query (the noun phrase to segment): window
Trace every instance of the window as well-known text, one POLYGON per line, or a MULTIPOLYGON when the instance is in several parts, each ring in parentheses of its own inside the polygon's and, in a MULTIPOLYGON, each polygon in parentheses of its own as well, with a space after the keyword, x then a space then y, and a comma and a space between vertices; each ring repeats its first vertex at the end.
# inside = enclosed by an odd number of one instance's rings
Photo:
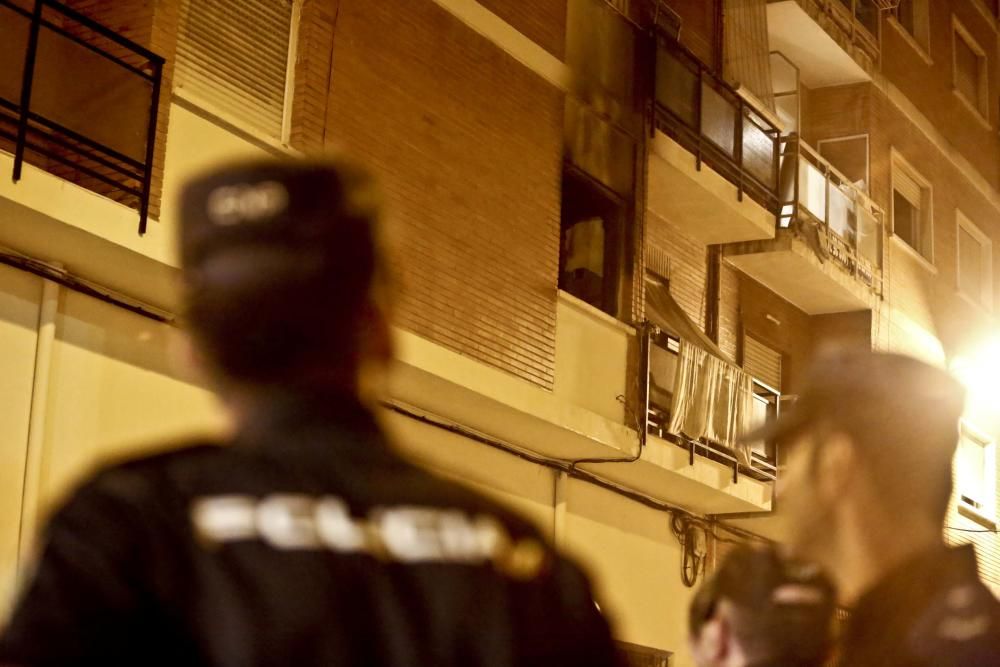
POLYGON ((623 202, 608 189, 580 170, 568 164, 563 171, 561 218, 562 240, 559 288, 611 315, 617 315, 617 292, 625 208, 623 202))
POLYGON ((992 245, 990 239, 962 214, 957 212, 957 285, 960 293, 975 303, 988 309, 992 309, 992 245))
POLYGON ((971 510, 974 516, 990 520, 995 519, 996 501, 996 443, 988 436, 980 432, 964 421, 961 430, 961 435, 955 461, 956 494, 958 498, 958 507, 971 510))
POLYGON ((931 192, 928 182, 920 176, 900 158, 895 157, 892 170, 892 214, 893 234, 929 262, 933 263, 932 219, 931 214, 931 192))
POLYGON ((641 89, 634 80, 640 54, 633 25, 603 0, 571 0, 567 6, 566 60, 575 72, 572 94, 567 96, 565 108, 561 219, 562 239, 558 287, 615 317, 622 316, 630 305, 631 281, 625 277, 632 256, 630 238, 634 232, 630 224, 635 208, 635 172, 637 143, 643 134, 639 100, 641 89))
POLYGON ((929 0, 901 0, 896 10, 895 16, 900 25, 922 51, 928 55, 930 51, 930 39, 929 0))
POLYGON ((181 0, 174 87, 209 111, 221 114, 252 131, 286 143, 289 135, 290 95, 294 62, 296 4, 291 0, 181 0))
POLYGON ((825 159, 852 183, 863 191, 867 191, 869 178, 869 139, 867 134, 841 137, 820 140, 817 145, 821 157, 825 159))
POLYGON ((955 20, 953 34, 953 82, 955 93, 985 120, 988 114, 988 88, 987 61, 985 52, 975 41, 967 30, 955 20))
MULTIPOLYGON (((755 429, 777 418, 782 380, 782 354, 744 331, 742 339, 742 358, 744 370, 754 378, 752 412, 750 429, 755 429)), ((751 449, 754 454, 772 463, 776 462, 776 446, 774 442, 752 442, 751 449)))

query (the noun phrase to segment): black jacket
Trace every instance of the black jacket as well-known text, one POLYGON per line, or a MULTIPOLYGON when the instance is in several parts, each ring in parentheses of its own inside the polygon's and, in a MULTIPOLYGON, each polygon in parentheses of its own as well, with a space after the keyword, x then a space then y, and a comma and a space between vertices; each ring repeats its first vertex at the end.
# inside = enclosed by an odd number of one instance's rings
POLYGON ((38 571, 0 641, 0 662, 22 665, 315 665, 474 666, 545 665, 601 666, 615 663, 609 629, 594 604, 586 578, 577 567, 555 554, 528 523, 462 487, 443 481, 404 461, 389 448, 371 415, 355 403, 286 398, 255 419, 230 447, 198 446, 111 467, 84 484, 50 522, 38 571))
POLYGON ((971 544, 956 548, 939 547, 918 555, 902 565, 862 596, 853 610, 847 627, 841 664, 847 667, 983 667, 1000 665, 1000 603, 979 580, 975 553, 971 544))

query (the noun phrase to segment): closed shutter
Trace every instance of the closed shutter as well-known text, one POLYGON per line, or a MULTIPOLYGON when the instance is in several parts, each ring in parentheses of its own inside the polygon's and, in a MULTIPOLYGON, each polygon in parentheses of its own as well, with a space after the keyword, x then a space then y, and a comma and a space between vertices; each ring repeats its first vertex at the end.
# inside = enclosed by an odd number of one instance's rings
POLYGON ((922 187, 916 180, 903 171, 896 168, 893 172, 892 176, 894 189, 908 201, 918 210, 922 208, 922 187))
POLYGON ((954 80, 956 90, 977 108, 981 107, 980 89, 981 63, 982 58, 973 48, 960 33, 956 32, 954 36, 954 65, 955 69, 954 80))
POLYGON ((753 377, 764 383, 773 389, 781 392, 782 364, 782 358, 781 353, 771 348, 746 333, 743 338, 743 360, 744 370, 753 377))
POLYGON ((292 31, 293 9, 291 0, 182 0, 175 72, 175 87, 194 96, 199 101, 249 127, 276 138, 282 139, 285 110, 286 79, 289 67, 289 49, 292 31))

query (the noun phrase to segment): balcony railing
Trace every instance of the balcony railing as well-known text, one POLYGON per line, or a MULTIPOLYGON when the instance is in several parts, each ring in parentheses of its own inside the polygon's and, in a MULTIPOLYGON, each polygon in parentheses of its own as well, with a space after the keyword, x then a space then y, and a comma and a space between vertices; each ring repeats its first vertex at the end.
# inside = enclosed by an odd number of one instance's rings
MULTIPOLYGON (((644 345, 644 364, 647 381, 645 395, 647 432, 688 451, 690 465, 694 465, 695 457, 699 456, 722 464, 732 469, 734 482, 738 481, 740 474, 765 482, 777 480, 777 457, 774 443, 755 443, 750 454, 749 465, 738 457, 731 447, 707 438, 695 439, 669 432, 674 395, 675 376, 679 360, 679 339, 647 323, 643 337, 644 345)), ((754 404, 752 420, 776 418, 780 395, 755 380, 754 387, 754 404)), ((755 427, 756 423, 747 424, 747 429, 755 427)))
POLYGON ((695 155, 699 169, 703 161, 736 186, 741 199, 744 192, 767 209, 777 213, 779 202, 777 195, 780 130, 732 88, 671 37, 661 32, 658 36, 655 83, 655 126, 695 155))
POLYGON ((19 2, 0 0, 0 147, 14 154, 13 179, 20 180, 24 161, 139 210, 139 234, 145 233, 149 208, 157 112, 164 59, 85 16, 53 0, 19 2))
POLYGON ((823 259, 830 258, 875 292, 881 294, 882 242, 882 231, 885 218, 883 210, 869 198, 865 192, 840 173, 795 135, 790 135, 782 139, 782 149, 780 178, 781 208, 778 220, 779 228, 790 229, 805 237, 823 259))
MULTIPOLYGON (((877 62, 880 50, 879 34, 880 10, 881 6, 893 6, 886 0, 797 0, 808 12, 812 8, 817 8, 831 20, 849 43, 863 50, 873 62, 877 62)), ((783 0, 768 0, 768 2, 778 2, 783 0)))

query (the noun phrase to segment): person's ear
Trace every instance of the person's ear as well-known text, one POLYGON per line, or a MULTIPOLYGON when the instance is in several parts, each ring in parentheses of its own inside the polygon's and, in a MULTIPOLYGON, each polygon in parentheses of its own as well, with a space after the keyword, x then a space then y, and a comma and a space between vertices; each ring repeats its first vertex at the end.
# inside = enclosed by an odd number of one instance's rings
POLYGON ((729 632, 728 623, 717 615, 703 625, 696 641, 696 654, 699 659, 699 665, 720 665, 728 654, 728 636, 729 632))
POLYGON ((815 484, 819 495, 823 499, 831 502, 843 497, 857 480, 860 471, 857 465, 857 456, 856 445, 848 435, 838 432, 834 432, 829 434, 817 448, 815 455, 817 459, 815 484))

